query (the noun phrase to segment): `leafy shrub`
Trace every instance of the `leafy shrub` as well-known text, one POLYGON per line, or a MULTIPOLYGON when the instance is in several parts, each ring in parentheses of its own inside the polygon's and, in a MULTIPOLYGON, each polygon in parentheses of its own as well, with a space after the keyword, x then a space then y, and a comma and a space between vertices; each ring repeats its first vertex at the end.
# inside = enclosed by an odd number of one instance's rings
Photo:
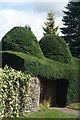
POLYGON ((44 56, 54 60, 62 62, 69 63, 70 62, 72 57, 69 49, 66 43, 63 38, 60 37, 56 35, 45 35, 40 41, 39 43, 44 55, 46 55, 44 56))
POLYGON ((46 110, 46 106, 43 105, 45 104, 40 103, 39 106, 41 111, 44 110, 45 111, 46 110))
POLYGON ((51 101, 51 96, 47 101, 46 98, 44 99, 43 103, 40 103, 40 109, 43 110, 49 109, 51 101))
POLYGON ((46 109, 50 109, 49 108, 51 104, 51 95, 50 97, 47 101, 45 97, 43 104, 46 108, 46 109))
POLYGON ((42 58, 43 56, 43 54, 41 50, 38 42, 36 38, 32 32, 28 28, 22 27, 15 27, 9 31, 2 39, 2 50, 8 50, 22 52, 24 53, 33 55, 37 57, 42 58))
POLYGON ((19 117, 21 115, 25 115, 26 111, 26 104, 27 100, 26 102, 28 91, 29 86, 29 82, 31 78, 31 76, 30 75, 26 75, 20 71, 17 71, 11 68, 9 69, 7 65, 6 65, 2 71, 3 71, 2 76, 0 80, 1 86, 0 85, 1 89, 1 93, 0 96, 2 96, 1 102, 3 107, 2 108, 2 113, 0 113, 2 117, 19 117))

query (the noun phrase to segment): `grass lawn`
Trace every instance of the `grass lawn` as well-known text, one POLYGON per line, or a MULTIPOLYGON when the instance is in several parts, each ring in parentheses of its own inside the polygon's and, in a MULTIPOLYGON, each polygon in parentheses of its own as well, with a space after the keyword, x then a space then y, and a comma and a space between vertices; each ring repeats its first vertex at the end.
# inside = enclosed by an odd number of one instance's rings
POLYGON ((80 103, 72 103, 74 104, 70 104, 70 107, 75 110, 80 110, 80 103))
POLYGON ((29 114, 23 118, 6 118, 2 120, 26 120, 31 118, 35 118, 32 120, 36 120, 37 117, 37 119, 38 120, 38 118, 77 118, 79 116, 76 115, 64 113, 58 110, 47 110, 45 111, 38 112, 31 114, 29 114))

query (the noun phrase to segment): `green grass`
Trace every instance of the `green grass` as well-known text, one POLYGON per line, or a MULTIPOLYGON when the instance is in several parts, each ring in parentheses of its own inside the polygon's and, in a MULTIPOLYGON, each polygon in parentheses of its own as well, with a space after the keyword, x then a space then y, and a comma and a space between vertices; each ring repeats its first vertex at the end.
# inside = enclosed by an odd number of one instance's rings
POLYGON ((39 120, 36 118, 78 118, 78 116, 76 115, 64 113, 58 110, 45 110, 47 111, 42 111, 31 114, 29 114, 23 118, 6 118, 2 120, 26 120, 32 118, 39 120))
POLYGON ((74 104, 70 104, 70 107, 75 110, 80 110, 80 103, 72 103, 74 104))

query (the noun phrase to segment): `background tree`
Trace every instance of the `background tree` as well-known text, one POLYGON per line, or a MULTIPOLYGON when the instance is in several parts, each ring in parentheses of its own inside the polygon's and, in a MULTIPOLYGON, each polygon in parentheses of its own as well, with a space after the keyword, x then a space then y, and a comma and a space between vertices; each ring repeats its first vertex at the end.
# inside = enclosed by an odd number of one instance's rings
POLYGON ((46 27, 43 27, 44 33, 43 32, 44 36, 46 34, 56 34, 59 27, 60 26, 55 27, 55 18, 54 17, 55 13, 51 10, 50 11, 48 14, 47 21, 45 23, 46 27))
POLYGON ((31 32, 31 27, 29 25, 25 25, 25 28, 30 30, 31 32))
POLYGON ((63 16, 63 20, 62 20, 64 23, 65 27, 62 27, 61 30, 64 35, 65 36, 63 36, 65 40, 70 48, 72 55, 76 57, 80 57, 80 53, 79 55, 80 51, 80 1, 78 2, 69 2, 66 7, 67 11, 63 11, 65 15, 63 16))

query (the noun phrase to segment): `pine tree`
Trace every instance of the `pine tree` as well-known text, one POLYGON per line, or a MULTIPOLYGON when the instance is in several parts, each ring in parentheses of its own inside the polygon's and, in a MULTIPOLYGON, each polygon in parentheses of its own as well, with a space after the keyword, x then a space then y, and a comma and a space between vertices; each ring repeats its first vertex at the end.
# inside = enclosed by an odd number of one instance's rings
POLYGON ((51 10, 50 11, 48 14, 47 21, 45 22, 45 26, 47 27, 43 27, 44 33, 43 32, 44 36, 46 34, 56 34, 59 27, 58 26, 54 28, 55 24, 55 18, 54 17, 55 13, 51 10))
POLYGON ((63 20, 62 21, 64 22, 64 26, 66 27, 62 27, 61 30, 64 35, 65 36, 63 36, 65 40, 70 48, 72 55, 76 57, 80 57, 80 53, 79 55, 80 51, 80 1, 78 2, 69 2, 66 7, 67 10, 65 11, 63 11, 65 15, 63 16, 63 20))

